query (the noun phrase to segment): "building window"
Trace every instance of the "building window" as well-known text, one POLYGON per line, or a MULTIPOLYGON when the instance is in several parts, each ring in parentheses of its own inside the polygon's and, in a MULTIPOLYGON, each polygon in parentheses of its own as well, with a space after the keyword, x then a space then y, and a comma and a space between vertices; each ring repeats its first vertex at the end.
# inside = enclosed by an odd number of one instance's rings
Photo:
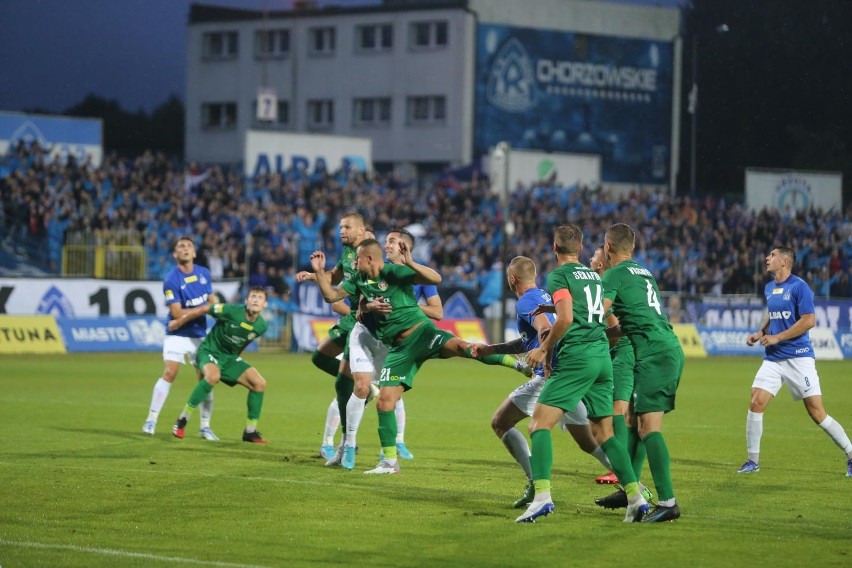
POLYGON ((309 29, 309 52, 314 55, 332 55, 335 50, 335 28, 331 27, 318 27, 309 29))
POLYGON ((308 100, 308 128, 312 130, 327 130, 332 128, 334 123, 334 112, 333 101, 328 99, 320 100, 308 100))
POLYGON ((353 119, 354 126, 386 126, 390 124, 391 116, 391 98, 379 97, 381 98, 354 98, 353 119))
POLYGON ((407 101, 407 116, 408 124, 412 125, 423 124, 435 124, 444 123, 446 119, 446 97, 442 96, 419 96, 415 97, 409 97, 407 101))
POLYGON ((289 106, 289 102, 280 100, 277 101, 277 116, 275 121, 261 120, 258 119, 257 105, 259 105, 256 98, 252 107, 253 127, 264 129, 274 129, 286 127, 290 125, 289 106))
POLYGON ((237 106, 235 102, 229 102, 225 103, 206 103, 202 104, 202 128, 210 130, 231 130, 236 128, 237 120, 237 106))
POLYGON ((235 30, 230 32, 208 32, 203 35, 203 57, 206 59, 235 59, 238 55, 238 34, 235 30))
POLYGON ((410 46, 415 49, 431 49, 445 47, 448 45, 448 23, 445 21, 430 21, 426 22, 415 22, 410 25, 410 46))
POLYGON ((290 34, 289 30, 283 29, 277 30, 258 30, 255 34, 255 54, 257 58, 275 58, 286 57, 290 51, 290 34))
POLYGON ((380 25, 365 25, 356 27, 356 51, 376 52, 392 50, 393 45, 393 28, 391 24, 382 24, 380 25))

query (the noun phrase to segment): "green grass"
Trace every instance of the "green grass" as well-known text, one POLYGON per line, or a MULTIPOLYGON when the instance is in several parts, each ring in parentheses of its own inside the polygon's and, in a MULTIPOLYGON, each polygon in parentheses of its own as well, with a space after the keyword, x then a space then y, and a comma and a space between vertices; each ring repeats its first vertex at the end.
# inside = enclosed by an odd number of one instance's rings
MULTIPOLYGON (((533 525, 516 525, 510 504, 524 487, 523 475, 488 426, 494 409, 523 378, 511 371, 461 360, 430 361, 418 375, 415 390, 406 396, 408 415, 407 442, 417 459, 404 463, 401 476, 365 476, 361 472, 375 464, 378 447, 374 406, 368 408, 359 439, 357 471, 325 468, 318 454, 325 411, 332 396, 332 380, 313 368, 307 355, 263 354, 249 355, 269 383, 260 429, 271 442, 262 447, 239 442, 245 414, 245 388, 217 387, 213 425, 222 442, 210 443, 197 438, 197 415, 183 440, 173 439, 169 429, 191 390, 190 374, 184 369, 169 397, 155 438, 140 434, 153 386, 162 366, 158 354, 118 354, 0 357, 0 566, 311 566, 334 565, 393 566, 727 566, 739 563, 761 566, 848 566, 852 560, 851 479, 845 478, 843 455, 784 389, 766 414, 760 473, 741 477, 734 473, 745 457, 744 425, 751 381, 760 359, 688 360, 676 411, 667 417, 664 430, 671 453, 675 489, 683 514, 681 521, 656 525, 623 524, 622 513, 598 509, 592 499, 610 492, 592 480, 603 471, 594 459, 579 451, 567 435, 555 432, 554 479, 555 514, 533 525)), ((852 391, 847 362, 818 362, 828 411, 852 433, 852 391)))

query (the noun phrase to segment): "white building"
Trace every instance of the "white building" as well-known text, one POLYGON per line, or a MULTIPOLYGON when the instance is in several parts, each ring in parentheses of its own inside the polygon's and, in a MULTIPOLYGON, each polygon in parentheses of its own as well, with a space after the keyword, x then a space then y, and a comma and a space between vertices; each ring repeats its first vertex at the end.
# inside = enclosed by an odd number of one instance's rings
POLYGON ((378 168, 414 163, 421 171, 464 165, 479 159, 499 140, 507 140, 514 148, 601 155, 603 182, 670 186, 676 175, 680 72, 680 15, 678 10, 582 0, 385 0, 380 6, 314 9, 311 2, 298 2, 294 11, 262 12, 193 5, 189 17, 186 106, 186 158, 192 160, 235 164, 242 160, 247 129, 257 129, 353 136, 371 139, 373 161, 378 168), (273 122, 257 120, 260 89, 275 96, 260 96, 261 103, 276 102, 273 122))

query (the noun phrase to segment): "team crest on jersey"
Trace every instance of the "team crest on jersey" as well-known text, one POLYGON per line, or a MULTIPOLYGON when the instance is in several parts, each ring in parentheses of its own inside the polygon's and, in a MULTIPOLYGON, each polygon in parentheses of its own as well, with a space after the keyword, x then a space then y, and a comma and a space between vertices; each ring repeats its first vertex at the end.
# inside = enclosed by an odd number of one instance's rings
POLYGON ((250 341, 254 340, 257 336, 254 332, 252 332, 248 334, 247 339, 250 341))
POLYGON ((377 286, 379 289, 379 290, 383 291, 387 290, 388 286, 387 282, 383 280, 378 282, 377 286))
POLYGON ((200 276, 200 278, 199 280, 202 285, 206 285, 208 281, 207 280, 204 276, 200 276))
POLYGON ((792 292, 788 291, 783 295, 783 300, 788 301, 792 300, 791 299, 791 293, 792 292))

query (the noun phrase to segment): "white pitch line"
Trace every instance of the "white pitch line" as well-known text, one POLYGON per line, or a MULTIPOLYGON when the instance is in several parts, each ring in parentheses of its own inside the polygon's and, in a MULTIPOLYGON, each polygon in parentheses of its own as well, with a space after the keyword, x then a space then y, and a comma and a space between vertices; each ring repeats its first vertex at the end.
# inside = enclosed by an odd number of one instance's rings
POLYGON ((74 545, 44 543, 25 541, 12 541, 0 539, 0 545, 15 546, 29 548, 52 550, 65 550, 73 552, 97 554, 108 556, 145 559, 173 563, 179 563, 228 568, 267 568, 263 566, 217 561, 207 561, 198 559, 166 556, 120 550, 78 546, 74 545))

